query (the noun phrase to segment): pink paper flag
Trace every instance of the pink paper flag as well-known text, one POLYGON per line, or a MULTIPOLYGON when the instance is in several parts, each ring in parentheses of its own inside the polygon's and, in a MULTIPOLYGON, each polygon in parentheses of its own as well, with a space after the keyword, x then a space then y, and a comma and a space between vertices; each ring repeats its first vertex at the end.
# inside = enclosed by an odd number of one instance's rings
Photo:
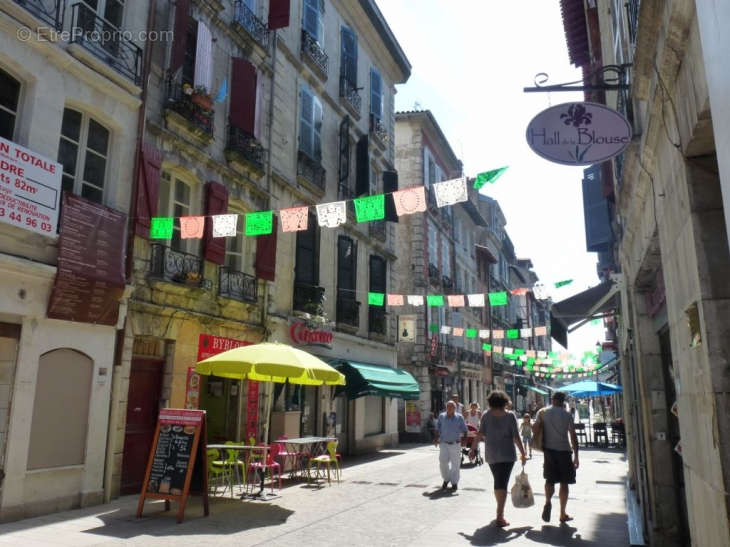
POLYGON ((302 206, 300 207, 289 208, 280 210, 281 219, 283 232, 292 232, 306 230, 308 229, 308 216, 309 206, 302 206))
POLYGON ((524 288, 516 288, 518 289, 513 289, 511 292, 512 295, 526 295, 529 290, 530 289, 524 288))
POLYGON ((543 336, 547 335, 547 330, 546 326, 542 326, 540 327, 536 327, 534 328, 534 332, 535 336, 543 336))
POLYGON ((426 206, 425 187, 421 185, 420 187, 410 188, 394 192, 392 193, 397 215, 401 216, 418 212, 426 212, 426 206))
POLYGON ((536 351, 534 350, 527 350, 526 352, 526 356, 528 357, 535 358, 536 356, 536 351))
POLYGON ((461 328, 454 327, 452 333, 453 331, 453 335, 459 337, 463 336, 464 332, 464 330, 465 329, 461 328))
POLYGON ((404 296, 400 294, 387 294, 387 306, 404 306, 404 296))
POLYGON ((504 330, 494 330, 492 331, 493 339, 503 339, 504 337, 504 330))
POLYGON ((199 239, 203 237, 205 216, 190 216, 188 217, 180 217, 181 239, 199 239))
POLYGON ((503 351, 503 350, 502 346, 494 346, 493 348, 493 352, 496 353, 502 353, 503 351))
POLYGON ((465 306, 465 302, 464 295, 448 295, 448 303, 450 307, 463 307, 465 306))

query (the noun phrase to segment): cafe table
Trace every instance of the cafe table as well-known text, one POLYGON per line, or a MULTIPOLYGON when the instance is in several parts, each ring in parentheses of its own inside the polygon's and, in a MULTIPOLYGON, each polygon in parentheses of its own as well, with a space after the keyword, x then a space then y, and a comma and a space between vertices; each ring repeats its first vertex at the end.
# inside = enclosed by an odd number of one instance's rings
MULTIPOLYGON (((261 452, 263 456, 263 460, 266 461, 269 445, 233 444, 208 444, 206 448, 213 449, 217 449, 221 454, 221 460, 225 462, 228 459, 226 450, 232 450, 238 452, 249 452, 248 456, 250 457, 252 452, 261 452)), ((262 470, 258 470, 260 477, 260 491, 255 495, 261 495, 264 489, 265 474, 262 470)), ((245 486, 248 471, 249 457, 244 460, 244 473, 243 482, 245 486)), ((231 497, 233 497, 233 472, 228 473, 229 486, 231 491, 231 497)))
POLYGON ((329 442, 338 440, 334 437, 324 437, 310 436, 301 438, 287 439, 281 439, 274 442, 286 445, 286 452, 297 454, 294 470, 292 474, 303 478, 306 474, 308 465, 310 459, 326 453, 326 445, 329 442))

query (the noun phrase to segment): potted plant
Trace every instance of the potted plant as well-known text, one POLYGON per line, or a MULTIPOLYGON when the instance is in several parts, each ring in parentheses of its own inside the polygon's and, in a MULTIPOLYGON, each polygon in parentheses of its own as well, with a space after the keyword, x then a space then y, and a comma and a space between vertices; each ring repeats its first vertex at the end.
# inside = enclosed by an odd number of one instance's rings
POLYGON ((202 109, 208 111, 212 110, 213 106, 213 101, 205 88, 201 86, 196 88, 192 94, 192 102, 197 105, 202 109))
POLYGON ((193 272, 189 272, 186 276, 186 284, 192 286, 196 286, 200 284, 202 278, 201 274, 193 272))

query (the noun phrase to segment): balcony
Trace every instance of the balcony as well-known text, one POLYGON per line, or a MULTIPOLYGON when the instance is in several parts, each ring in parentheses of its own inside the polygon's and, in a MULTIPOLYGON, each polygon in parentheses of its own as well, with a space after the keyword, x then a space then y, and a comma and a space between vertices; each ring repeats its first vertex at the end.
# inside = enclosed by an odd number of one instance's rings
POLYGON ((316 39, 311 36, 308 32, 302 29, 301 42, 301 54, 305 62, 323 81, 327 81, 328 71, 328 57, 316 39))
POLYGON ((360 118, 361 105, 362 99, 355 84, 351 83, 348 79, 341 75, 340 80, 339 93, 349 111, 358 119, 360 118))
POLYGON ((37 18, 57 30, 62 30, 65 12, 66 0, 14 0, 16 4, 20 5, 37 18))
POLYGON ((229 126, 228 141, 225 153, 228 160, 233 161, 238 160, 246 164, 260 175, 264 174, 264 160, 265 150, 259 142, 254 136, 235 126, 229 126))
POLYGON ((195 92, 189 84, 182 85, 169 79, 167 84, 168 88, 166 106, 167 114, 166 118, 169 124, 177 127, 186 131, 198 139, 204 144, 208 144, 213 140, 214 130, 214 111, 211 98, 203 93, 195 92))
POLYGON ((198 256, 179 251, 176 251, 162 244, 151 244, 151 252, 150 275, 153 278, 192 287, 201 287, 203 284, 203 260, 198 256))
POLYGON ((382 120, 371 113, 369 119, 369 130, 370 134, 376 139, 374 140, 384 146, 388 139, 388 133, 385 125, 382 120))
POLYGON ((324 302, 325 288, 296 282, 294 282, 294 289, 293 310, 299 311, 317 316, 324 316, 324 302))
POLYGON ((627 14, 628 30, 630 43, 635 49, 639 18, 639 13, 641 0, 628 0, 625 4, 627 14))
POLYGON ((453 285, 453 282, 450 277, 449 277, 445 275, 443 277, 442 275, 442 280, 443 288, 446 289, 452 289, 453 285))
MULTIPOLYGON (((142 70, 142 49, 124 37, 125 33, 104 19, 98 16, 95 11, 82 3, 72 5, 72 26, 70 43, 77 43, 114 70, 132 81, 137 86, 141 86, 142 70)), ((41 2, 33 2, 34 5, 41 2)))
POLYGON ((326 188, 326 171, 322 166, 320 161, 317 161, 311 158, 307 154, 300 150, 298 153, 297 164, 297 177, 304 180, 307 183, 324 192, 326 188))
POLYGON ((456 361, 458 356, 457 348, 449 344, 445 344, 443 347, 444 351, 444 361, 456 361))
POLYGON ((234 19, 233 21, 234 27, 248 35, 256 43, 264 49, 268 51, 269 39, 269 31, 267 27, 245 4, 242 0, 236 0, 234 4, 234 19))
POLYGON ((368 332, 372 334, 385 335, 386 333, 386 315, 384 307, 374 306, 370 306, 368 312, 368 332))
POLYGON ((434 285, 439 285, 441 281, 441 277, 438 268, 434 265, 429 263, 428 269, 428 273, 429 281, 434 285))
POLYGON ((370 237, 374 238, 383 242, 387 241, 386 240, 386 220, 379 220, 375 221, 368 222, 368 228, 370 237))
POLYGON ((257 303, 257 289, 258 285, 255 277, 245 273, 233 270, 227 267, 220 267, 219 274, 219 295, 224 297, 246 302, 257 303))
POLYGON ((339 291, 336 308, 336 318, 338 325, 343 325, 348 327, 352 327, 356 329, 359 327, 359 311, 361 303, 355 300, 354 297, 350 296, 350 291, 339 291))

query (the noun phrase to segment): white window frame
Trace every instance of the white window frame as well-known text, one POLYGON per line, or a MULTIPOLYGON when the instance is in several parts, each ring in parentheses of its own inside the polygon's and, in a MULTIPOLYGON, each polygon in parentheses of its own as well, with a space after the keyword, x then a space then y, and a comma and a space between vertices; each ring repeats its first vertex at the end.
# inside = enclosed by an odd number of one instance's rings
POLYGON ((379 71, 375 67, 371 67, 370 72, 370 112, 377 120, 382 121, 384 109, 384 100, 383 79, 379 71), (379 101, 378 108, 378 112, 374 112, 374 101, 373 103, 374 85, 375 80, 379 83, 379 88, 378 97, 379 101))
POLYGON ((452 270, 451 265, 451 254, 449 251, 450 243, 448 239, 442 233, 441 242, 441 274, 450 278, 452 270))
MULTIPOLYGON (((179 171, 172 169, 166 169, 163 167, 161 174, 161 181, 159 198, 158 213, 159 216, 170 216, 174 217, 185 216, 195 216, 200 214, 197 205, 199 204, 198 195, 198 185, 179 171), (175 187, 178 182, 187 186, 189 190, 189 203, 177 202, 175 194, 175 187), (186 215, 179 215, 175 214, 175 205, 179 205, 187 208, 186 215), (163 185, 167 185, 167 196, 163 196, 163 185)), ((199 250, 199 240, 193 239, 184 239, 179 238, 179 248, 172 247, 174 238, 170 240, 170 246, 173 250, 190 254, 197 255, 199 250)), ((180 232, 179 221, 173 223, 173 232, 180 232)))
POLYGON ((429 264, 438 267, 438 252, 439 248, 438 235, 438 231, 433 221, 429 218, 427 221, 427 229, 428 247, 429 255, 428 260, 429 264))
POLYGON ((323 123, 323 111, 322 104, 318 97, 306 86, 301 86, 300 91, 299 138, 298 149, 315 161, 320 161, 322 153, 321 142, 321 131, 323 123), (310 132, 312 146, 312 150, 306 150, 302 145, 302 135, 304 131, 310 132), (312 108, 310 113, 306 113, 304 108, 303 99, 304 94, 311 98, 312 108), (305 120, 305 115, 312 117, 305 120))
POLYGON ((306 31, 321 47, 324 47, 324 0, 303 0, 302 5, 302 29, 306 31), (312 13, 316 13, 317 25, 317 29, 308 28, 305 22, 308 10, 312 13))
POLYGON ((124 18, 126 10, 126 0, 98 0, 96 9, 93 7, 88 0, 83 0, 80 2, 91 10, 106 23, 117 29, 123 28, 124 18), (121 4, 122 10, 120 20, 118 25, 106 18, 106 8, 112 3, 116 3, 121 4))
POLYGON ((9 140, 14 141, 18 128, 18 121, 20 117, 20 112, 24 90, 24 82, 2 66, 0 69, 18 84, 18 94, 16 110, 14 111, 0 104, 0 110, 6 112, 14 117, 13 130, 9 140))

